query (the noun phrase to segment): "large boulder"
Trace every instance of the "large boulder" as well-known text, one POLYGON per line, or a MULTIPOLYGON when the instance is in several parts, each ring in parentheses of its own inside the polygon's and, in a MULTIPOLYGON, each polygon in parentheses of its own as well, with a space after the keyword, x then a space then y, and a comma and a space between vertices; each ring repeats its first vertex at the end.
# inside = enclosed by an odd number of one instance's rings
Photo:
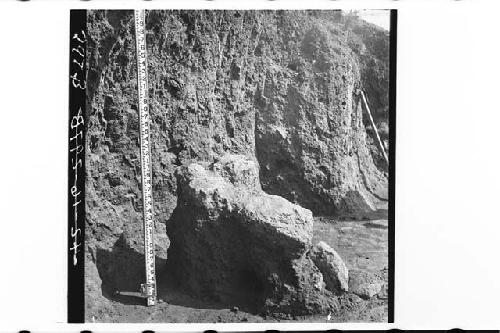
POLYGON ((182 286, 195 295, 232 303, 244 302, 262 309, 297 314, 330 307, 330 293, 324 289, 323 275, 308 256, 311 247, 313 220, 311 212, 278 196, 267 194, 260 189, 257 162, 240 155, 231 155, 213 163, 194 163, 186 167, 179 176, 178 205, 167 225, 167 230, 171 241, 167 264, 182 286))

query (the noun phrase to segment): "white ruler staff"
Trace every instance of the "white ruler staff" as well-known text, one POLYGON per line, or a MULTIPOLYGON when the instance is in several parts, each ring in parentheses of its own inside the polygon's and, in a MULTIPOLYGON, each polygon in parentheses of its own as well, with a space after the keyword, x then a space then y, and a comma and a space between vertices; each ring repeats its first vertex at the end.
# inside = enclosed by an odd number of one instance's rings
POLYGON ((147 56, 145 29, 145 10, 135 10, 135 24, 138 83, 139 113, 140 119, 140 148, 141 160, 142 182, 143 206, 144 230, 145 266, 146 278, 146 283, 141 285, 141 291, 143 296, 147 298, 147 305, 151 306, 156 304, 157 291, 156 287, 155 264, 154 230, 153 211, 152 184, 151 159, 150 126, 150 118, 148 106, 147 56))

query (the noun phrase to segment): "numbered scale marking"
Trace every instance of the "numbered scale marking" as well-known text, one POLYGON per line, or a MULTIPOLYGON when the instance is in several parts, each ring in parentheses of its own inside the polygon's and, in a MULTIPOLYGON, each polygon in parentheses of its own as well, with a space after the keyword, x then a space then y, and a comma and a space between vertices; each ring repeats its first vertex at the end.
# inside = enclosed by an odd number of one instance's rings
POLYGON ((145 10, 135 10, 135 24, 138 82, 139 113, 140 117, 140 148, 141 160, 142 182, 144 230, 145 265, 146 277, 146 283, 140 286, 143 296, 147 298, 147 306, 155 305, 157 301, 155 266, 154 230, 153 211, 152 184, 151 161, 150 124, 150 118, 148 106, 147 56, 145 29, 145 10))

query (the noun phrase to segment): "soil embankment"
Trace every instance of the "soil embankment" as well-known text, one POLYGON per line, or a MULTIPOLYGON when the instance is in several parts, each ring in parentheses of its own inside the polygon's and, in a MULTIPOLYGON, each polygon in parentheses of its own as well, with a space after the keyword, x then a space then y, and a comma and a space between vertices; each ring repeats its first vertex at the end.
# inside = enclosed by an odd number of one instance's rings
MULTIPOLYGON (((376 151, 372 149, 359 102, 359 89, 366 90, 379 123, 387 115, 386 98, 388 33, 361 21, 347 21, 339 13, 319 11, 152 11, 147 14, 148 71, 151 124, 153 183, 157 237, 156 246, 158 278, 169 292, 164 296, 173 306, 144 309, 124 294, 137 289, 144 279, 143 265, 142 208, 134 28, 133 11, 98 11, 88 11, 88 64, 86 190, 86 316, 88 321, 150 320, 155 321, 218 321, 232 321, 241 310, 227 313, 216 306, 217 314, 196 308, 214 307, 171 288, 164 273, 170 241, 166 226, 178 204, 178 171, 192 163, 213 163, 226 154, 244 155, 258 163, 261 187, 267 194, 280 196, 311 211, 315 215, 334 215, 338 217, 358 219, 368 218, 379 211, 378 206, 387 199, 387 179, 376 151)), ((246 320, 253 321, 258 317, 249 316, 246 320)))

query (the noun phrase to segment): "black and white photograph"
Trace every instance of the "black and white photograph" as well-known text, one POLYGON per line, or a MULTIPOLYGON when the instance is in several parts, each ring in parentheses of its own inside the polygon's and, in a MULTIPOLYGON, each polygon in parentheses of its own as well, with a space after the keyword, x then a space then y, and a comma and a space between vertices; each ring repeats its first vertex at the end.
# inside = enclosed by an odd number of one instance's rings
POLYGON ((497 210, 500 181, 498 82, 500 75, 498 32, 499 1, 333 0, 6 0, 0 3, 0 332, 282 332, 491 331, 500 328, 499 306, 500 292, 500 227, 497 210))
MULTIPOLYGON (((223 322, 389 322, 389 201, 390 111, 390 46, 390 10, 86 10, 86 86, 84 159, 85 175, 84 313, 86 322, 223 322)), ((73 87, 79 83, 77 76, 70 76, 73 87)), ((79 34, 70 36, 78 44, 79 34)))

